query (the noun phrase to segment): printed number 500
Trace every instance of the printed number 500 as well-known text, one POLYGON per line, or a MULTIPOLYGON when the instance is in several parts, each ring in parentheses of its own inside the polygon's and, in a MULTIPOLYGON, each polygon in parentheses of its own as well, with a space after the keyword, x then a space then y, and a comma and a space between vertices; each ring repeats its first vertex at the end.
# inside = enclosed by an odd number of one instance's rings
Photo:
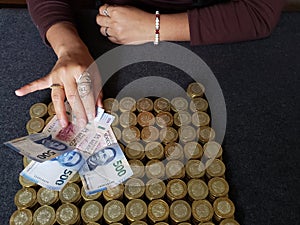
POLYGON ((119 160, 114 163, 113 164, 114 168, 115 166, 115 170, 120 178, 122 176, 125 174, 126 174, 126 170, 124 169, 124 165, 122 165, 122 161, 120 160, 119 160))

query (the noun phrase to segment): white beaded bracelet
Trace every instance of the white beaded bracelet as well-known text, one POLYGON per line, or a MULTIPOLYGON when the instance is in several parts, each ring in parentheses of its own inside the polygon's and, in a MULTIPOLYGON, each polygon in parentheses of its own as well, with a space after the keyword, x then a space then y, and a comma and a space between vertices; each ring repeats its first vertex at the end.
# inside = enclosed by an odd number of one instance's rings
POLYGON ((159 11, 156 11, 155 14, 155 34, 154 45, 158 45, 160 40, 160 15, 159 11))

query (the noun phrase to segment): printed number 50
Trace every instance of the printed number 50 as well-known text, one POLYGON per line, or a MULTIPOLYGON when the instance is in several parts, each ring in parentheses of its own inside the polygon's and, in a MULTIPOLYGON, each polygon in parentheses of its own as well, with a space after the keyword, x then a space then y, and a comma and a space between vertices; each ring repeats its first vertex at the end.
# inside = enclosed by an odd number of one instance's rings
POLYGON ((122 176, 125 174, 126 174, 126 170, 124 169, 124 165, 122 165, 122 161, 120 160, 119 160, 114 163, 113 164, 114 168, 115 166, 115 170, 120 178, 122 176))

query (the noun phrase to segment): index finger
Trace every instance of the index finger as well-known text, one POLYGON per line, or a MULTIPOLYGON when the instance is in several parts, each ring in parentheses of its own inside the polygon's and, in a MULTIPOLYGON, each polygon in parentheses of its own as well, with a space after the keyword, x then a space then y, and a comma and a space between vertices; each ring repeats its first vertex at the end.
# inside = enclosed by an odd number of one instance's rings
POLYGON ((45 89, 49 88, 50 84, 48 79, 47 77, 49 76, 46 76, 32 82, 16 90, 15 93, 18 96, 23 96, 36 91, 45 89))

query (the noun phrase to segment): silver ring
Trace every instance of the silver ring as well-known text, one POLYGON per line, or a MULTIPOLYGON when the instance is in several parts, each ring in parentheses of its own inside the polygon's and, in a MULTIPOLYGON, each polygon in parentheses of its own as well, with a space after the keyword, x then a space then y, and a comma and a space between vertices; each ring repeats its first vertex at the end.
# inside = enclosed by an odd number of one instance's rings
POLYGON ((103 14, 108 17, 110 17, 108 11, 108 6, 107 8, 103 10, 103 14))
POLYGON ((53 84, 48 88, 52 89, 57 88, 64 89, 64 86, 56 83, 53 84))
POLYGON ((110 36, 107 31, 109 27, 106 27, 105 29, 105 33, 106 37, 110 37, 110 36))

